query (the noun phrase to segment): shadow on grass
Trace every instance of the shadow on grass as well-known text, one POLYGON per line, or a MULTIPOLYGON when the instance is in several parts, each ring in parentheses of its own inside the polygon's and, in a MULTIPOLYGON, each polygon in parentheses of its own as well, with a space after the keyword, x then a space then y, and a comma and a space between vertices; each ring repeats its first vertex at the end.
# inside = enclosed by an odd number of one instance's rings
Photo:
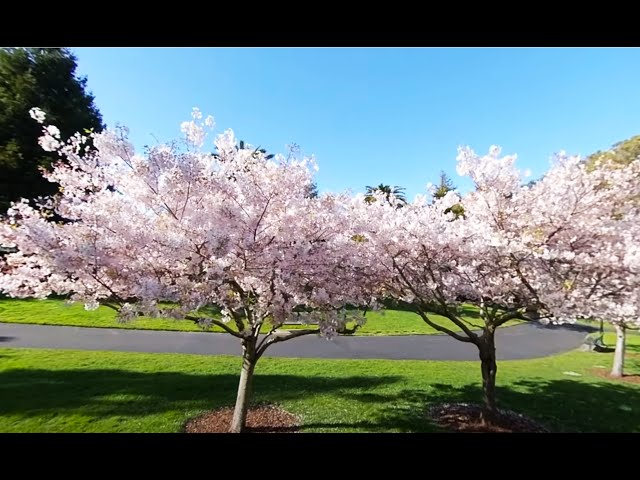
POLYGON ((631 344, 627 343, 626 348, 625 346, 626 351, 635 354, 640 354, 640 344, 631 344))
MULTIPOLYGON (((517 381, 508 387, 497 387, 498 407, 526 415, 540 422, 554 432, 640 432, 640 389, 618 382, 608 382, 604 381, 592 383, 573 380, 531 380, 517 381)), ((391 410, 387 409, 375 423, 376 428, 392 427, 407 431, 415 431, 416 427, 427 426, 423 431, 435 430, 435 425, 424 425, 424 416, 427 405, 443 402, 456 402, 481 403, 480 387, 471 384, 463 387, 454 387, 446 384, 436 383, 427 391, 404 390, 392 398, 378 398, 377 401, 396 402, 400 401, 404 404, 391 410)))
POLYGON ((607 346, 602 347, 600 346, 595 346, 593 351, 596 353, 613 353, 615 350, 615 348, 607 346))
MULTIPOLYGON (((67 370, 61 371, 16 369, 0 373, 0 415, 19 415, 24 417, 82 415, 95 419, 109 417, 142 417, 178 411, 199 411, 232 405, 235 398, 238 376, 233 374, 203 375, 167 372, 143 373, 115 370, 67 370)), ((403 377, 354 376, 341 378, 258 374, 254 380, 255 403, 281 403, 303 401, 301 405, 316 412, 315 418, 307 418, 302 430, 318 429, 329 432, 346 429, 363 432, 423 432, 440 431, 424 414, 430 404, 446 402, 480 403, 481 397, 480 386, 475 384, 456 387, 443 383, 436 383, 413 389, 402 388, 403 377), (330 408, 321 402, 328 397, 349 406, 349 413, 342 417, 333 416, 330 408)), ((640 432, 640 387, 613 381, 554 380, 532 378, 496 388, 499 407, 525 414, 557 432, 640 432)))
POLYGON ((463 305, 459 307, 460 313, 464 316, 469 318, 480 319, 481 317, 478 309, 479 308, 466 305, 463 305))
MULTIPOLYGON (((0 372, 0 415, 18 414, 25 417, 70 412, 98 417, 115 416, 137 416, 159 414, 169 411, 195 409, 213 409, 234 404, 238 383, 238 375, 228 374, 201 375, 169 372, 143 373, 111 369, 79 370, 14 369, 0 372)), ((355 376, 342 378, 257 374, 254 378, 254 398, 257 403, 274 403, 311 397, 320 394, 331 394, 335 392, 366 391, 398 382, 400 377, 379 377, 355 376)))
MULTIPOLYGON (((497 387, 498 407, 526 415, 538 421, 554 432, 640 432, 640 389, 617 382, 601 382, 589 383, 572 380, 521 380, 508 387, 497 387)), ((405 432, 429 432, 442 430, 425 418, 427 407, 436 403, 452 402, 481 403, 480 386, 471 385, 456 387, 447 384, 435 383, 426 390, 406 389, 390 395, 362 394, 343 394, 344 398, 352 402, 375 403, 387 405, 374 420, 340 423, 317 422, 304 424, 305 428, 337 429, 343 427, 382 432, 393 429, 405 432)))

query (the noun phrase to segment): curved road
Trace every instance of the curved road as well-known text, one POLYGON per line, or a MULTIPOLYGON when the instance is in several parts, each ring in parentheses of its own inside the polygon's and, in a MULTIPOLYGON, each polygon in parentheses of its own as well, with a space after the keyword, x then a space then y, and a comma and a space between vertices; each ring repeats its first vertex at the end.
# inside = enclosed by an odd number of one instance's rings
MULTIPOLYGON (((241 351, 239 340, 227 334, 115 329, 0 323, 0 345, 6 347, 23 347, 144 352, 239 355, 241 351)), ((478 356, 477 349, 473 344, 460 342, 446 335, 408 335, 404 336, 344 336, 329 340, 313 336, 306 336, 273 345, 264 355, 278 357, 380 359, 476 360, 478 356)), ((498 359, 523 359, 541 357, 566 351, 579 347, 590 328, 575 326, 544 326, 536 324, 523 324, 499 329, 496 336, 498 359)))

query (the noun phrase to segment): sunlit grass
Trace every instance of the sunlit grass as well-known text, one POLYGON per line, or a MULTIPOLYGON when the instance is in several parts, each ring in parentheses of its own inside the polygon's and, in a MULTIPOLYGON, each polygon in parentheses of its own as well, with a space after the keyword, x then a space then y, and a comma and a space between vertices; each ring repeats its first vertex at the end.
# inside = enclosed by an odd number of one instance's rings
MULTIPOLYGON (((193 321, 161 318, 149 318, 141 317, 126 323, 119 322, 116 318, 116 311, 102 305, 96 311, 88 311, 79 303, 70 305, 61 300, 43 300, 29 299, 25 300, 9 299, 0 299, 0 322, 90 327, 183 331, 202 332, 202 328, 193 321)), ((366 315, 367 322, 356 334, 361 335, 388 335, 433 334, 438 332, 426 323, 415 313, 397 310, 370 311, 366 315)), ((469 305, 463 307, 462 312, 465 318, 473 324, 480 325, 476 306, 469 305)), ((433 321, 455 331, 461 330, 446 318, 434 315, 433 321)), ((306 326, 288 325, 283 328, 309 328, 306 326)), ((214 326, 209 332, 223 332, 221 328, 214 326)), ((517 321, 510 321, 505 326, 517 324, 517 321)), ((266 325, 263 330, 269 330, 266 325)))
MULTIPOLYGON (((233 404, 241 361, 238 357, 32 349, 0 349, 0 432, 179 432, 186 420, 206 410, 233 404)), ((315 360, 264 357, 258 364, 254 385, 255 401, 275 403, 302 417, 304 432, 420 432, 437 430, 423 414, 429 403, 447 401, 480 402, 480 371, 478 362, 363 360, 315 360)), ((619 432, 640 432, 640 385, 599 378, 594 372, 609 370, 613 354, 572 352, 540 359, 499 362, 497 394, 499 405, 531 416, 556 431, 619 432)), ((640 373, 640 336, 629 336, 628 373, 640 373)))

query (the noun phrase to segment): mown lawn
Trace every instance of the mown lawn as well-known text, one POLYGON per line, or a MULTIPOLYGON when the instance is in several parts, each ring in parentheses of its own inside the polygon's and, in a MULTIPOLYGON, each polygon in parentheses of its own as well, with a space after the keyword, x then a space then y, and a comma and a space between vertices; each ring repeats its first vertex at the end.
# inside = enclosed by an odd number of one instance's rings
MULTIPOLYGON (((208 409, 233 404, 241 359, 234 357, 31 349, 0 349, 0 432, 179 432, 186 420, 208 409)), ((302 417, 304 432, 425 432, 438 430, 424 417, 425 407, 432 402, 451 401, 480 401, 480 371, 477 362, 282 359, 266 357, 257 366, 254 388, 256 401, 275 403, 302 417)), ((532 416, 555 431, 616 432, 640 432, 640 385, 601 378, 595 374, 610 369, 612 354, 588 353, 576 351, 542 359, 499 362, 498 392, 499 405, 532 416)), ((627 373, 640 374, 640 336, 630 335, 627 373)), ((609 334, 606 342, 613 343, 613 336, 609 334)))
MULTIPOLYGON (((67 305, 63 300, 35 300, 0 299, 0 322, 93 327, 183 331, 203 331, 203 329, 192 321, 143 317, 127 323, 122 323, 116 320, 116 312, 109 308, 102 306, 95 311, 86 311, 82 304, 67 305)), ((395 310, 386 310, 378 312, 367 312, 367 322, 356 334, 361 335, 388 335, 433 334, 438 332, 427 324, 417 315, 410 312, 395 310)), ((463 311, 467 319, 476 324, 480 324, 476 307, 470 305, 464 307, 463 311)), ((435 321, 455 331, 461 330, 444 317, 434 316, 435 321)), ((284 328, 308 328, 308 327, 292 325, 284 328)), ((516 325, 518 321, 510 321, 505 326, 516 325)), ((218 326, 208 331, 222 332, 218 326)))

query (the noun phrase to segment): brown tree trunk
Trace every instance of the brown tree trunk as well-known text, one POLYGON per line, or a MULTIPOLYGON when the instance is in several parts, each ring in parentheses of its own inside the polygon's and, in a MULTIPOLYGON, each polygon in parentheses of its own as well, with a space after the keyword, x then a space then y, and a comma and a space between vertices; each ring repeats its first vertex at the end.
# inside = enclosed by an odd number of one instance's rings
POLYGON ((626 329, 624 325, 615 324, 616 334, 616 343, 615 347, 613 369, 612 367, 611 376, 614 377, 622 377, 624 373, 624 360, 626 345, 626 329))
POLYGON ((255 365, 257 361, 256 350, 256 339, 243 340, 243 360, 234 413, 230 429, 230 433, 241 433, 245 427, 248 408, 251 391, 251 387, 255 365))
POLYGON ((486 332, 481 339, 481 343, 478 345, 481 363, 481 367, 483 383, 483 397, 484 403, 481 417, 484 424, 489 424, 494 423, 497 413, 495 394, 496 375, 497 371, 496 354, 494 332, 486 332))

